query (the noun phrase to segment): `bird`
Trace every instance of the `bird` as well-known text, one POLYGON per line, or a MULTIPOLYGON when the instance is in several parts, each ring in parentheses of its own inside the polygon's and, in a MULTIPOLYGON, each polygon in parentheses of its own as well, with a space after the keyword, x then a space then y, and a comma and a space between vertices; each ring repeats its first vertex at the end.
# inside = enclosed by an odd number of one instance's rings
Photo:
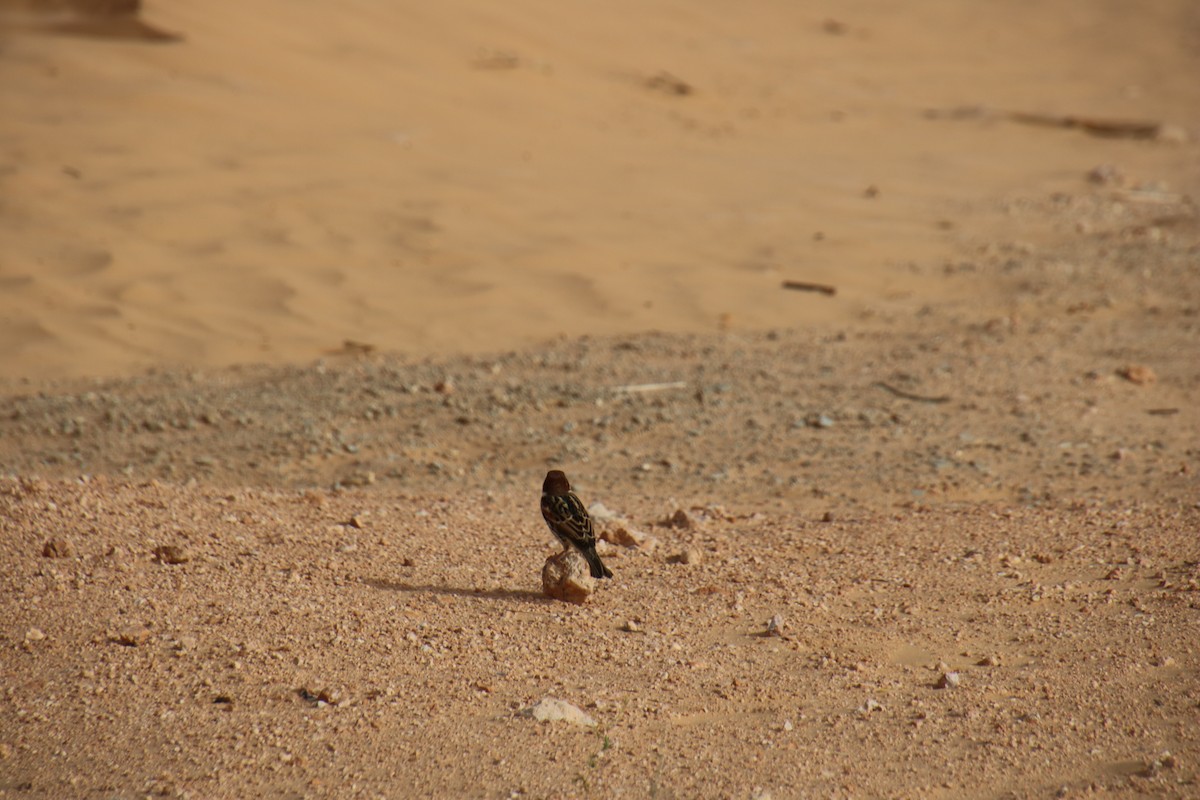
POLYGON ((583 503, 573 491, 564 472, 560 470, 550 470, 544 479, 540 506, 543 517, 551 531, 562 544, 564 554, 572 547, 576 548, 587 561, 592 578, 612 578, 612 573, 602 562, 596 551, 596 540, 591 519, 583 503))

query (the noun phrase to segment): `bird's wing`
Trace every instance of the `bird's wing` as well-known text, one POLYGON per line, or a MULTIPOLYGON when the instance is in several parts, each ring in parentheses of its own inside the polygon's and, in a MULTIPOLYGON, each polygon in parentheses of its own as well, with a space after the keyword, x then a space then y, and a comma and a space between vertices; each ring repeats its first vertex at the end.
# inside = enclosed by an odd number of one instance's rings
POLYGON ((557 529, 577 541, 584 543, 591 541, 594 537, 592 522, 584 506, 577 496, 572 493, 564 495, 547 495, 543 497, 541 505, 543 516, 552 529, 557 529))

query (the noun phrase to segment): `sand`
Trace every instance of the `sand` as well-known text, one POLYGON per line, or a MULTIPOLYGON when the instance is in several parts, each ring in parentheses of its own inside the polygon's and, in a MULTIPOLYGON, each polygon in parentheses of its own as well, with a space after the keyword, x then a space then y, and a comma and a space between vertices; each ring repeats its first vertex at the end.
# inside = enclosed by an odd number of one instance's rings
POLYGON ((482 5, 147 3, 137 16, 12 0, 0 4, 0 790, 0 797, 1196 797, 1200 754, 1200 503, 1200 277, 1199 14, 1190 2, 994 4, 780 4, 482 5), (536 508, 548 468, 564 468, 587 503, 599 502, 646 536, 640 546, 602 545, 613 576, 580 606, 544 598, 539 574, 556 547, 536 508), (537 721, 529 711, 550 697, 578 707, 595 725, 537 721), (786 280, 829 286, 833 293, 782 288, 786 280))
POLYGON ((175 43, 28 34, 13 25, 4 37, 2 271, 0 376, 26 378, 128 374, 164 364, 219 365, 310 360, 351 340, 415 357, 530 346, 556 337, 652 330, 699 332, 853 320, 863 310, 939 302, 947 290, 910 270, 956 260, 996 237, 1038 244, 1053 231, 1027 221, 1015 230, 1006 205, 1014 199, 1076 189, 1094 166, 1113 164, 1132 182, 1194 194, 1200 170, 1194 139, 1200 125, 1196 9, 1188 1, 1141 4, 1136 12, 1083 0, 1032 5, 1017 14, 1006 4, 862 4, 836 8, 758 2, 733 14, 725 4, 634 4, 590 10, 553 3, 522 3, 499 12, 485 2, 415 8, 371 1, 334 5, 220 0, 202 5, 149 3, 142 17, 185 38, 175 43), (1159 121, 1193 138, 1186 145, 1106 138, 996 118, 929 119, 926 112, 965 108, 1159 121), (786 278, 837 285, 840 303, 777 291, 786 278), (692 91, 676 94, 665 73, 692 91))

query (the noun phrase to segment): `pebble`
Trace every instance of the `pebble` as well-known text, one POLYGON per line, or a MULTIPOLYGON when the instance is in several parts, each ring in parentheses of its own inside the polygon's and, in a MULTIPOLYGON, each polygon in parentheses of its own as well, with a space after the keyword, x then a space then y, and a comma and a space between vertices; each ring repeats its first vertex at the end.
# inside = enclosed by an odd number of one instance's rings
POLYGON ((36 642, 44 640, 46 638, 46 634, 38 628, 30 628, 25 635, 25 641, 30 642, 36 642))
POLYGON ((567 723, 592 727, 597 726, 597 721, 573 704, 556 698, 546 697, 529 707, 523 710, 523 714, 541 722, 549 722, 562 721, 567 723))
POLYGON ((143 625, 126 627, 110 638, 113 641, 124 646, 134 647, 143 644, 148 641, 151 635, 150 629, 143 625))
POLYGON ((669 563, 674 563, 688 565, 697 565, 701 563, 703 559, 702 551, 697 548, 690 547, 676 554, 668 559, 669 563))
POLYGON ((696 520, 683 509, 681 507, 658 523, 665 527, 686 530, 690 530, 697 526, 696 520))
POLYGON ((869 697, 862 706, 858 709, 861 714, 868 715, 873 712, 884 710, 884 706, 874 699, 869 697))
POLYGON ((1142 386, 1146 386, 1154 384, 1157 379, 1156 373, 1149 366, 1137 364, 1132 364, 1123 367, 1118 370, 1118 375, 1130 382, 1142 386))
POLYGON ((621 629, 626 632, 636 633, 642 631, 641 625, 635 620, 629 620, 624 623, 621 629))
POLYGON ((784 618, 780 615, 776 614, 767 621, 765 635, 770 636, 783 637, 784 618))
POLYGON ((936 684, 936 688, 941 689, 954 689, 960 687, 961 679, 959 673, 954 671, 943 672, 936 684))
POLYGON ((68 540, 61 538, 50 538, 44 544, 42 550, 42 555, 47 558, 62 559, 70 558, 74 553, 72 546, 68 540))
POLYGON ((184 548, 176 545, 162 545, 155 548, 153 552, 160 562, 171 565, 176 565, 186 563, 190 560, 190 556, 184 548))

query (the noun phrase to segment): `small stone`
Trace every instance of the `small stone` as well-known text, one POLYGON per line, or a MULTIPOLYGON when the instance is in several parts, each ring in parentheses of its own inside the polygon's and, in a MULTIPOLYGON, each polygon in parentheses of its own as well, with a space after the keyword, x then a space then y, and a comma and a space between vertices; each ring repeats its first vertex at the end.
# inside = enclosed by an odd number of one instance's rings
POLYGON ((647 539, 647 534, 628 527, 624 524, 605 524, 601 523, 597 536, 600 540, 609 542, 613 544, 628 547, 641 547, 647 539))
POLYGON ((637 620, 627 620, 621 628, 624 631, 633 633, 642 632, 641 626, 637 620))
POLYGON ((960 676, 958 672, 951 671, 949 672, 943 672, 936 684, 936 688, 941 689, 954 689, 959 687, 961 682, 960 676))
POLYGON ((862 715, 868 715, 876 711, 880 711, 884 710, 884 706, 874 699, 869 697, 866 701, 858 710, 862 715))
POLYGON ((826 511, 823 515, 821 521, 825 523, 829 523, 835 521, 835 514, 831 511, 826 511))
POLYGON ((595 590, 595 580, 591 576, 587 563, 579 553, 572 549, 547 558, 542 573, 543 593, 552 598, 576 604, 582 604, 595 590))
POLYGON ((702 551, 697 548, 689 547, 669 558, 668 562, 686 565, 697 565, 701 563, 703 559, 702 551))
POLYGON ((1157 379, 1156 373, 1149 366, 1137 364, 1125 366, 1118 370, 1118 375, 1132 383, 1144 386, 1154 384, 1157 379))
POLYGON ((997 654, 993 654, 984 657, 977 662, 977 666, 995 667, 1001 665, 1001 657, 997 654))
POLYGON ((68 540, 61 538, 50 538, 44 544, 42 550, 42 555, 47 558, 60 559, 70 558, 74 554, 72 546, 68 540))
POLYGON ((46 634, 38 628, 30 628, 26 633, 24 638, 26 642, 38 642, 43 640, 46 638, 46 634))
POLYGON ((184 548, 174 545, 162 545, 154 549, 153 553, 161 563, 172 565, 176 565, 186 563, 190 560, 190 556, 184 548))
POLYGON ((151 635, 151 631, 147 626, 141 625, 125 627, 116 634, 110 637, 111 640, 124 646, 132 647, 141 645, 148 641, 151 635))
POLYGON ((696 520, 683 509, 681 507, 658 523, 665 527, 687 530, 693 529, 696 525, 696 520))
POLYGON ((546 697, 529 707, 523 710, 523 714, 541 722, 548 722, 563 721, 572 724, 594 727, 599 723, 575 705, 556 698, 546 697))
POLYGON ((776 614, 767 621, 766 626, 765 635, 770 636, 783 637, 784 620, 781 615, 776 614))

